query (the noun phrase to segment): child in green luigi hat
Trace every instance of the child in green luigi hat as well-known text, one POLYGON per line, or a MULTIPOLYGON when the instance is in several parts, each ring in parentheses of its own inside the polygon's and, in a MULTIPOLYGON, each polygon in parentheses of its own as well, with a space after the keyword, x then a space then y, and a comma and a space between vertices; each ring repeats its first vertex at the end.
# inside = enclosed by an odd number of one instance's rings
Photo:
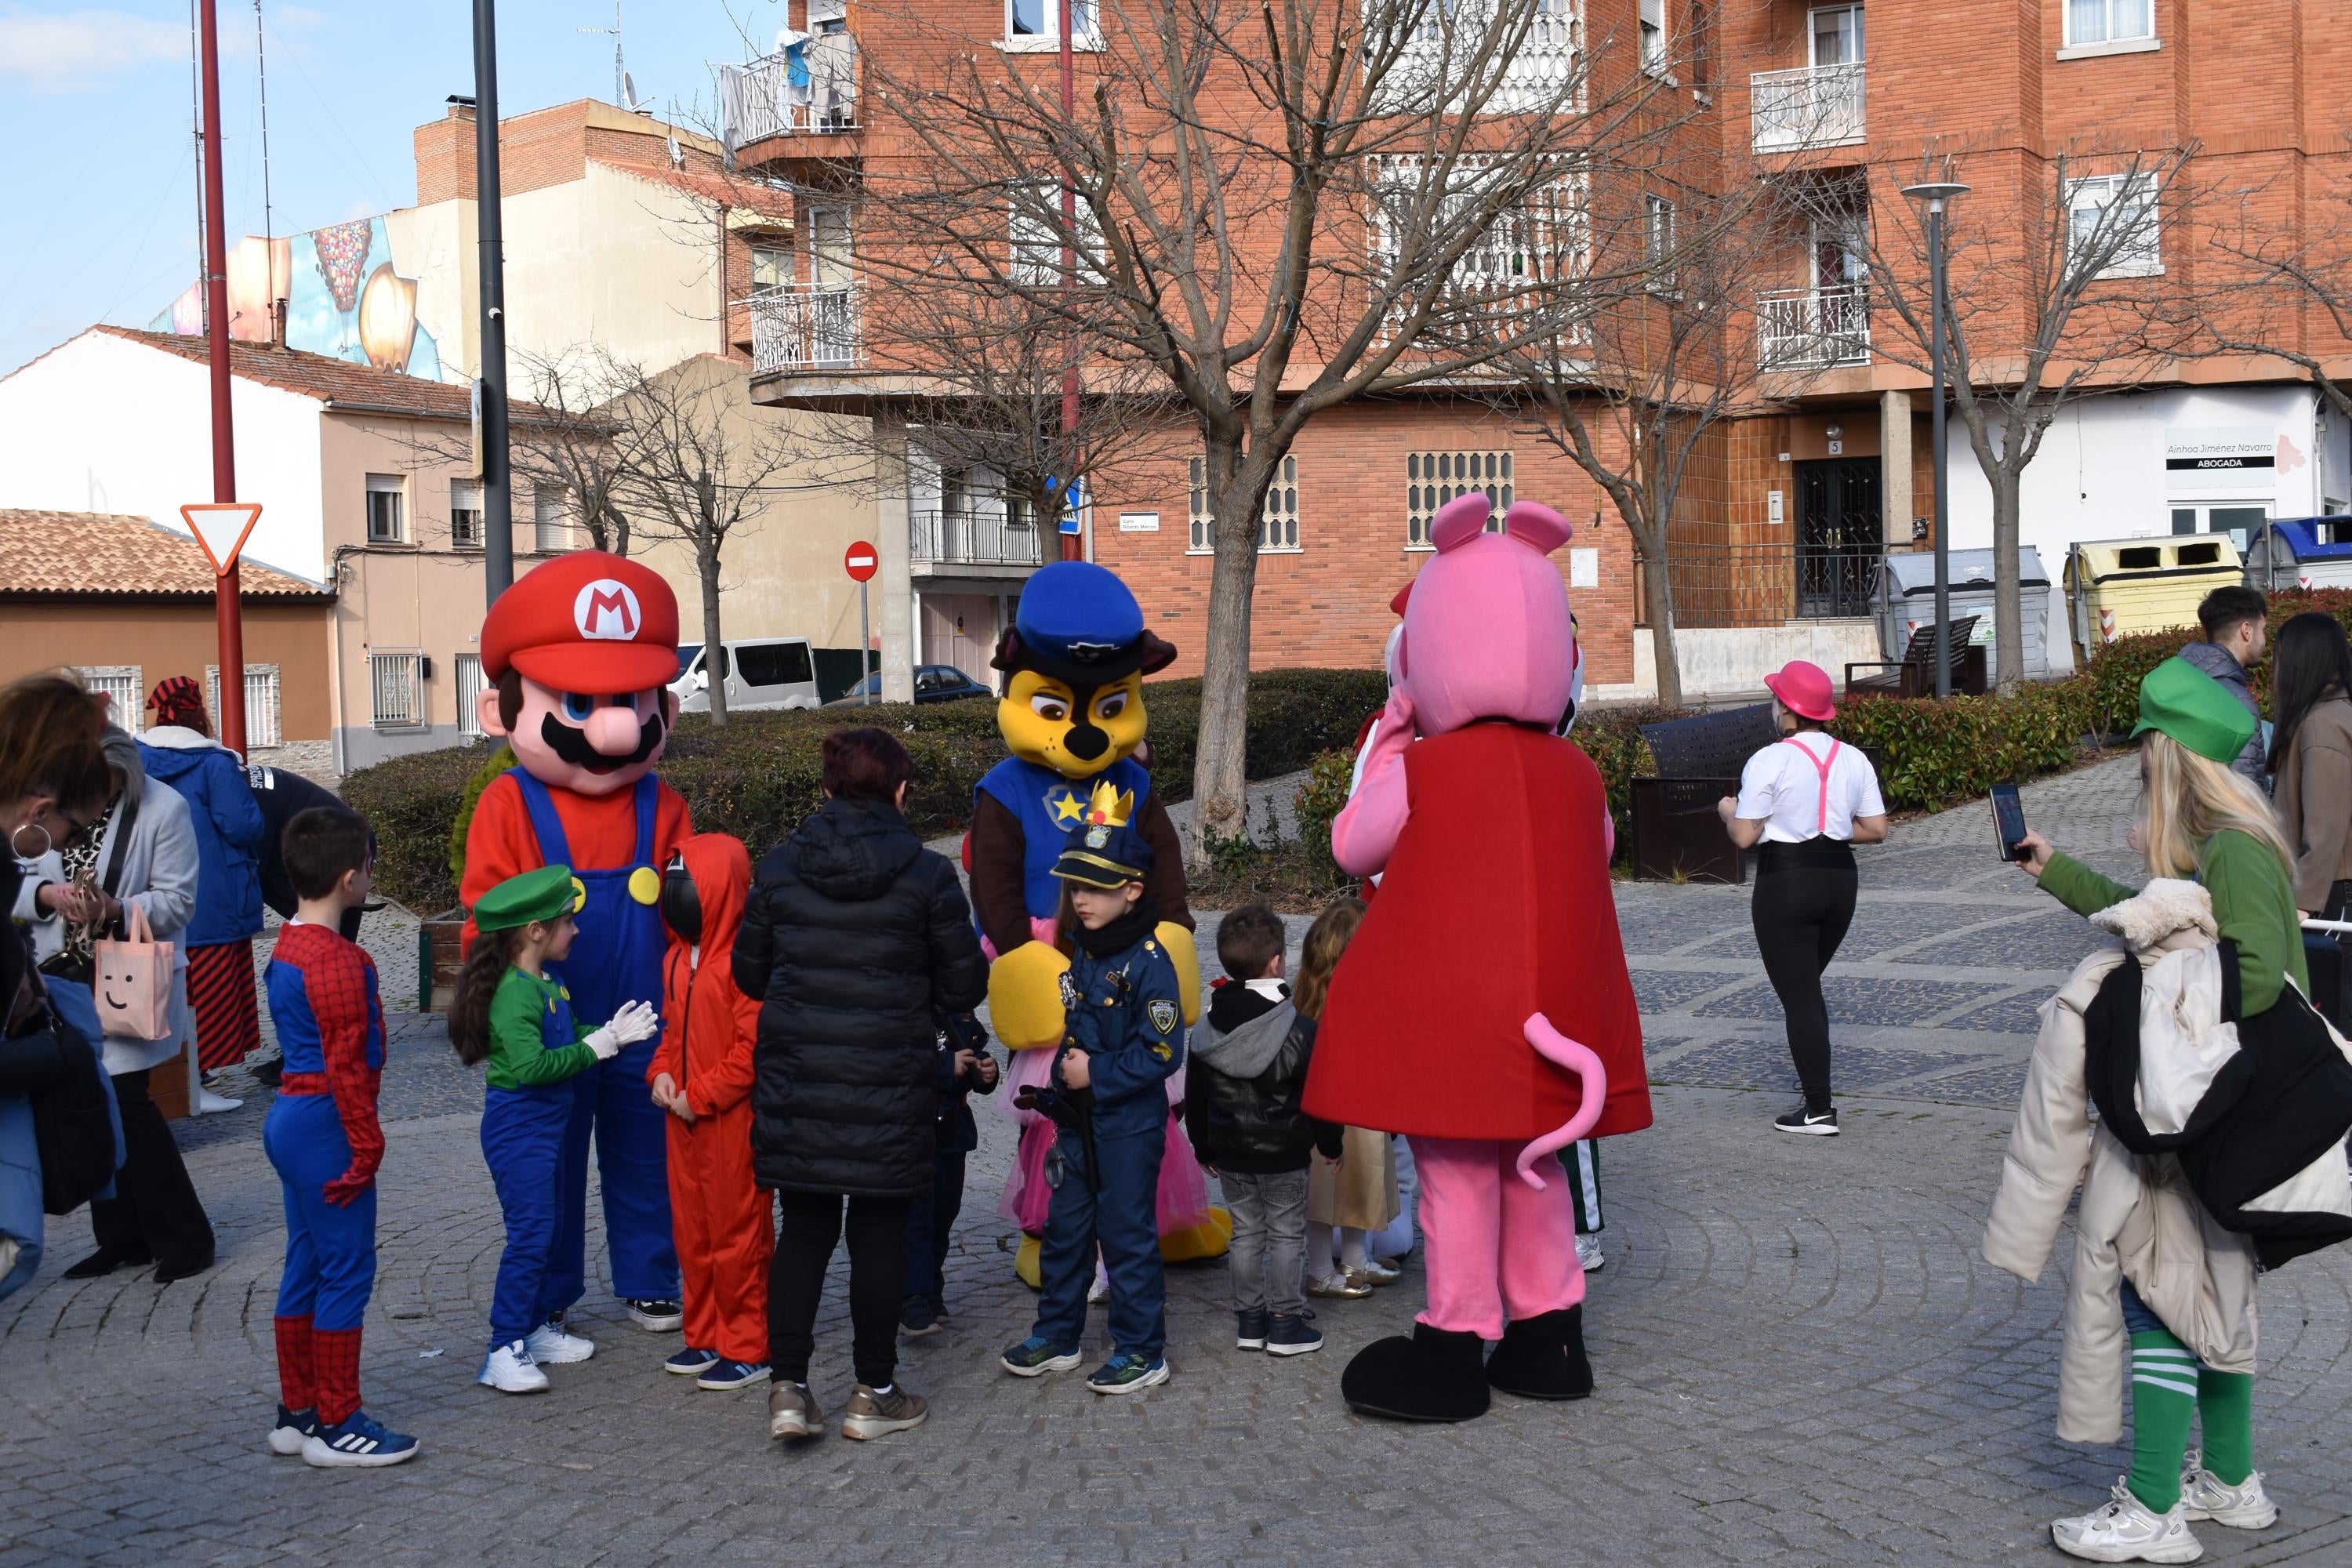
MULTIPOLYGON (((2288 980, 2308 992, 2291 853, 2260 790, 2231 767, 2256 730, 2257 719, 2206 672, 2177 656, 2158 666, 2142 680, 2137 724, 2143 795, 2130 839, 2153 878, 2194 879, 2209 895, 2220 939, 2236 943, 2242 1018, 2253 1018, 2279 1002, 2288 980)), ((2126 1279, 2120 1287, 2122 1324, 2131 1346, 2132 1468, 2104 1507, 2053 1523, 2053 1540, 2069 1554, 2107 1562, 2187 1562, 2200 1553, 2190 1521, 2261 1530, 2277 1518, 2252 1461, 2252 1373, 2208 1367, 2126 1279), (2184 1467, 2192 1419, 2202 1428, 2200 1462, 2184 1467)), ((2137 891, 2055 851, 2040 834, 2027 833, 2021 868, 2068 908, 2086 917, 2135 898, 2137 891)), ((2151 1265, 2150 1294, 2185 1276, 2202 1277, 2206 1295, 2231 1296, 2221 1279, 2252 1276, 2251 1257, 2223 1258, 2215 1248, 2252 1247, 2243 1237, 2225 1239, 2210 1221, 2197 1230, 2208 1251, 2202 1258, 2182 1247, 2151 1265)), ((2007 1181, 1987 1236, 1988 1257, 1994 1257, 1996 1232, 2006 1238, 1997 1260, 2009 1267, 2016 1248, 2007 1181)), ((2074 1099, 2029 1079, 2025 1114, 2074 1099)), ((2144 1195, 2127 1224, 2148 1224, 2158 1199, 2144 1195)), ((2249 1352, 2254 1337, 2250 1300, 2242 1331, 2249 1352)))
POLYGON ((482 896, 472 910, 478 935, 459 977, 448 1020, 452 1044, 467 1066, 488 1064, 481 1143, 504 1213, 508 1238, 492 1300, 490 1344, 477 1381, 509 1394, 536 1393, 551 1386, 541 1363, 583 1362, 594 1352, 593 1342, 567 1332, 559 1319, 571 1301, 552 1299, 550 1278, 561 1217, 558 1193, 575 1076, 659 1029, 653 1007, 632 1002, 601 1026, 574 1022, 568 989, 546 969, 563 961, 572 946, 581 889, 568 865, 549 865, 504 880, 482 896))

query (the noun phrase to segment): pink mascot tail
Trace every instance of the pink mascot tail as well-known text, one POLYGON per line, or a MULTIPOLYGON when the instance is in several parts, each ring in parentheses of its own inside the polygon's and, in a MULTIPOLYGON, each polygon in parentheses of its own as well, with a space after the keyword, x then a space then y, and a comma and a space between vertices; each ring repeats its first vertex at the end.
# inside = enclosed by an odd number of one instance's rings
POLYGON ((1528 1143, 1515 1162, 1519 1175, 1535 1190, 1544 1190, 1547 1183, 1533 1172, 1533 1163, 1583 1138, 1598 1121, 1603 1108, 1606 1086, 1605 1072, 1600 1058, 1590 1048, 1559 1034, 1540 1012, 1528 1017, 1524 1031, 1528 1043, 1547 1059, 1577 1074, 1581 1083, 1580 1108, 1566 1124, 1528 1143))

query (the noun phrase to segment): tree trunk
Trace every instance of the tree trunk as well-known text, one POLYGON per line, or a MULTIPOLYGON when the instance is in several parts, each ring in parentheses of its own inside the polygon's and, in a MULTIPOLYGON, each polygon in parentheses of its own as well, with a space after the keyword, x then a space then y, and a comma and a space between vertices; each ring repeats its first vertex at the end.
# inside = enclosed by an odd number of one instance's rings
POLYGON ((719 559, 716 549, 698 548, 697 552, 701 603, 706 669, 711 723, 723 727, 728 721, 725 679, 731 667, 721 638, 719 602, 719 559))
POLYGON ((1992 537, 1995 558, 1995 689, 2003 695, 2014 694, 2023 680, 2021 581, 2019 573, 2021 475, 2004 467, 1992 477, 1993 519, 1992 537))
POLYGON ((1651 531, 1643 530, 1637 532, 1643 564, 1643 611, 1650 625, 1658 703, 1666 707, 1681 707, 1684 700, 1674 621, 1671 582, 1663 539, 1654 541, 1644 537, 1651 531))
POLYGON ((1206 627, 1192 820, 1184 837, 1188 869, 1205 870, 1207 833, 1238 838, 1246 829, 1245 771, 1252 606, 1256 569, 1260 508, 1267 467, 1256 453, 1244 459, 1234 445, 1211 438, 1205 461, 1215 507, 1214 556, 1206 627))

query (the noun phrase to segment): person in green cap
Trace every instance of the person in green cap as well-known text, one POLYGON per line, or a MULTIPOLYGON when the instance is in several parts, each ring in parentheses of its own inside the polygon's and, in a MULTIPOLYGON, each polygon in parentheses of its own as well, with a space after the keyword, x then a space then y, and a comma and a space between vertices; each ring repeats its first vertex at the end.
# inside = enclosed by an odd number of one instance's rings
POLYGON ((576 1075, 657 1032, 658 1020, 651 1005, 632 1001, 602 1026, 574 1022, 568 989, 545 970, 562 962, 573 944, 580 887, 567 865, 548 865, 509 879, 490 889, 473 908, 477 937, 457 982, 447 1021, 452 1043, 467 1066, 488 1064, 481 1144, 504 1214, 507 1239, 493 1296, 490 1344, 477 1381, 507 1393, 536 1393, 551 1386, 541 1363, 582 1362, 593 1353, 593 1342, 566 1331, 546 1283, 560 1216, 561 1170, 576 1075))
MULTIPOLYGON (((2193 879, 2208 893, 2220 940, 2236 944, 2242 1016, 2252 1018, 2277 1004, 2289 979, 2307 992, 2308 983, 2293 881, 2293 856, 2259 788, 2231 768, 2255 731, 2257 720, 2211 677, 2178 656, 2159 665, 2142 681, 2137 725, 2142 787, 2139 815, 2129 837, 2154 879, 2193 879)), ((2122 1319, 2131 1346, 2134 1466, 2101 1509, 2053 1522, 2053 1542, 2071 1555, 2103 1562, 2188 1563, 2202 1552, 2188 1526, 2196 1520, 2256 1530, 2273 1522, 2277 1513, 2252 1464, 2252 1374, 2206 1367, 2126 1279, 2120 1283, 2122 1319), (2203 1450, 2192 1457, 2187 1444, 2192 1417, 2202 1425, 2203 1450)), ((2136 891, 2056 851, 2041 834, 2025 835, 2021 867, 2069 909, 2087 917, 2134 899, 2136 891)), ((2212 1269, 2198 1257, 2169 1257, 2168 1269, 2212 1269)), ((2208 1247, 2218 1228, 2207 1220, 2208 1247)))

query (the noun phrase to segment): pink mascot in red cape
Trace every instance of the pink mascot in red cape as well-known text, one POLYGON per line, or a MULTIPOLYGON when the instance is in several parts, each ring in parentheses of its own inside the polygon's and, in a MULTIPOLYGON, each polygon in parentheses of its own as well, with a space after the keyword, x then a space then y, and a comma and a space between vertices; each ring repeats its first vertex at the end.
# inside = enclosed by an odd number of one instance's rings
POLYGON ((1485 532, 1489 502, 1475 494, 1444 507, 1432 526, 1437 552, 1412 587, 1394 658, 1395 683, 1357 792, 1333 826, 1334 855, 1352 876, 1381 875, 1381 890, 1335 974, 1311 1067, 1305 1108, 1317 1118, 1406 1134, 1418 1166, 1428 1301, 1411 1337, 1381 1340, 1356 1356, 1343 1376, 1343 1397, 1364 1413, 1416 1420, 1464 1420, 1486 1413, 1490 1386, 1533 1398, 1578 1399, 1592 1388, 1580 1331, 1584 1278, 1574 1251, 1574 1210, 1554 1153, 1578 1138, 1638 1131, 1651 1122, 1638 1016, 1617 926, 1609 872, 1612 836, 1602 783, 1591 761, 1555 731, 1572 699, 1578 659, 1568 595, 1549 556, 1571 532, 1559 513, 1528 502, 1512 507, 1503 533, 1485 532))

